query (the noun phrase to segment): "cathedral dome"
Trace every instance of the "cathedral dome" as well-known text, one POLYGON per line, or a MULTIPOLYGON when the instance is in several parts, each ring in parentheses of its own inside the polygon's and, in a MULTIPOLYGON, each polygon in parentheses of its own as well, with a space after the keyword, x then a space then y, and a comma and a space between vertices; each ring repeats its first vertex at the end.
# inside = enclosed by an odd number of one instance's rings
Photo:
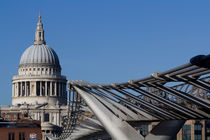
POLYGON ((33 45, 26 49, 24 53, 22 55, 20 60, 20 64, 19 67, 36 66, 50 66, 56 68, 60 68, 59 60, 57 55, 55 51, 53 49, 46 45, 45 39, 44 38, 44 34, 43 25, 41 21, 41 17, 39 14, 39 20, 37 24, 37 27, 35 32, 35 36, 34 45, 33 45))
POLYGON ((67 101, 66 82, 66 77, 61 74, 61 68, 58 57, 55 51, 50 47, 46 43, 44 37, 44 32, 43 25, 41 21, 41 15, 39 15, 39 19, 35 33, 35 39, 33 45, 29 46, 23 53, 21 57, 20 62, 18 69, 18 75, 14 76, 12 82, 13 83, 12 88, 12 104, 15 105, 17 104, 42 105, 47 103, 57 105, 66 105, 67 101))
POLYGON ((31 65, 35 66, 44 65, 58 67, 60 67, 59 59, 56 53, 53 49, 48 46, 44 44, 34 44, 25 50, 25 51, 22 55, 20 61, 20 67, 23 66, 31 65))

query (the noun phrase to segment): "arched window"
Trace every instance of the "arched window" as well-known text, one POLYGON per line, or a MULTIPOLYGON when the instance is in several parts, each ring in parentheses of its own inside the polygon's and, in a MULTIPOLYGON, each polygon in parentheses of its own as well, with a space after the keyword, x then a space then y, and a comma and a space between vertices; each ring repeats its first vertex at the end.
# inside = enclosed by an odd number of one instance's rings
POLYGON ((39 38, 41 38, 41 32, 39 32, 39 38))

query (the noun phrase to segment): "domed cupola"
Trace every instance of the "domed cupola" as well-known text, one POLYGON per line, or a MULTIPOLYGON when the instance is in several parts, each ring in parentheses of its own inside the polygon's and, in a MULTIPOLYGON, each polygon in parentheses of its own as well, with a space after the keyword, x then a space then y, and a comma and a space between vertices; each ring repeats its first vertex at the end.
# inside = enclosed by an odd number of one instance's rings
POLYGON ((36 66, 49 66, 56 67, 60 69, 60 66, 59 59, 55 51, 47 45, 44 39, 44 34, 43 25, 41 21, 41 17, 39 14, 39 20, 37 24, 37 27, 35 32, 35 36, 34 45, 33 45, 26 49, 24 53, 22 55, 20 60, 20 64, 19 67, 36 66))
POLYGON ((25 51, 22 55, 20 60, 20 64, 19 67, 30 66, 52 66, 60 68, 59 58, 58 57, 54 50, 48 46, 44 44, 34 44, 25 50, 25 51))

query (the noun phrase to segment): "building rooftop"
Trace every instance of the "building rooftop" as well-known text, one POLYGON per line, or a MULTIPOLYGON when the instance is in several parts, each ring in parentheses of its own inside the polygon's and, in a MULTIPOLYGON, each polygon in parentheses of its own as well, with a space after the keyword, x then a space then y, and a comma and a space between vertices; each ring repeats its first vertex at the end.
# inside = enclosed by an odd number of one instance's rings
POLYGON ((7 121, 2 118, 0 118, 0 128, 34 128, 41 127, 40 121, 29 120, 25 120, 11 121, 7 121))

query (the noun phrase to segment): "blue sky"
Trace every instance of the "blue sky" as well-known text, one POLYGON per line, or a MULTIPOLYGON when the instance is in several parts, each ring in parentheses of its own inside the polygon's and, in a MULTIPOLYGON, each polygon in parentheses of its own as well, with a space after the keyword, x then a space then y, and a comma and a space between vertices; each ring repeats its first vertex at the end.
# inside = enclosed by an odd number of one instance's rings
POLYGON ((152 72, 163 71, 189 62, 190 57, 200 54, 209 54, 210 50, 210 1, 178 0, 174 1, 164 0, 107 0, 56 0, 38 0, 34 1, 20 0, 16 1, 8 0, 2 0, 0 4, 0 46, 1 50, 0 61, 1 66, 0 75, 0 105, 11 105, 11 84, 12 76, 16 75, 21 55, 27 47, 33 44, 34 37, 34 33, 38 19, 38 12, 41 11, 45 32, 45 37, 47 44, 53 48, 59 56, 63 75, 66 75, 68 80, 83 80, 94 83, 109 83, 124 82, 130 79, 138 79, 149 76, 152 72))

